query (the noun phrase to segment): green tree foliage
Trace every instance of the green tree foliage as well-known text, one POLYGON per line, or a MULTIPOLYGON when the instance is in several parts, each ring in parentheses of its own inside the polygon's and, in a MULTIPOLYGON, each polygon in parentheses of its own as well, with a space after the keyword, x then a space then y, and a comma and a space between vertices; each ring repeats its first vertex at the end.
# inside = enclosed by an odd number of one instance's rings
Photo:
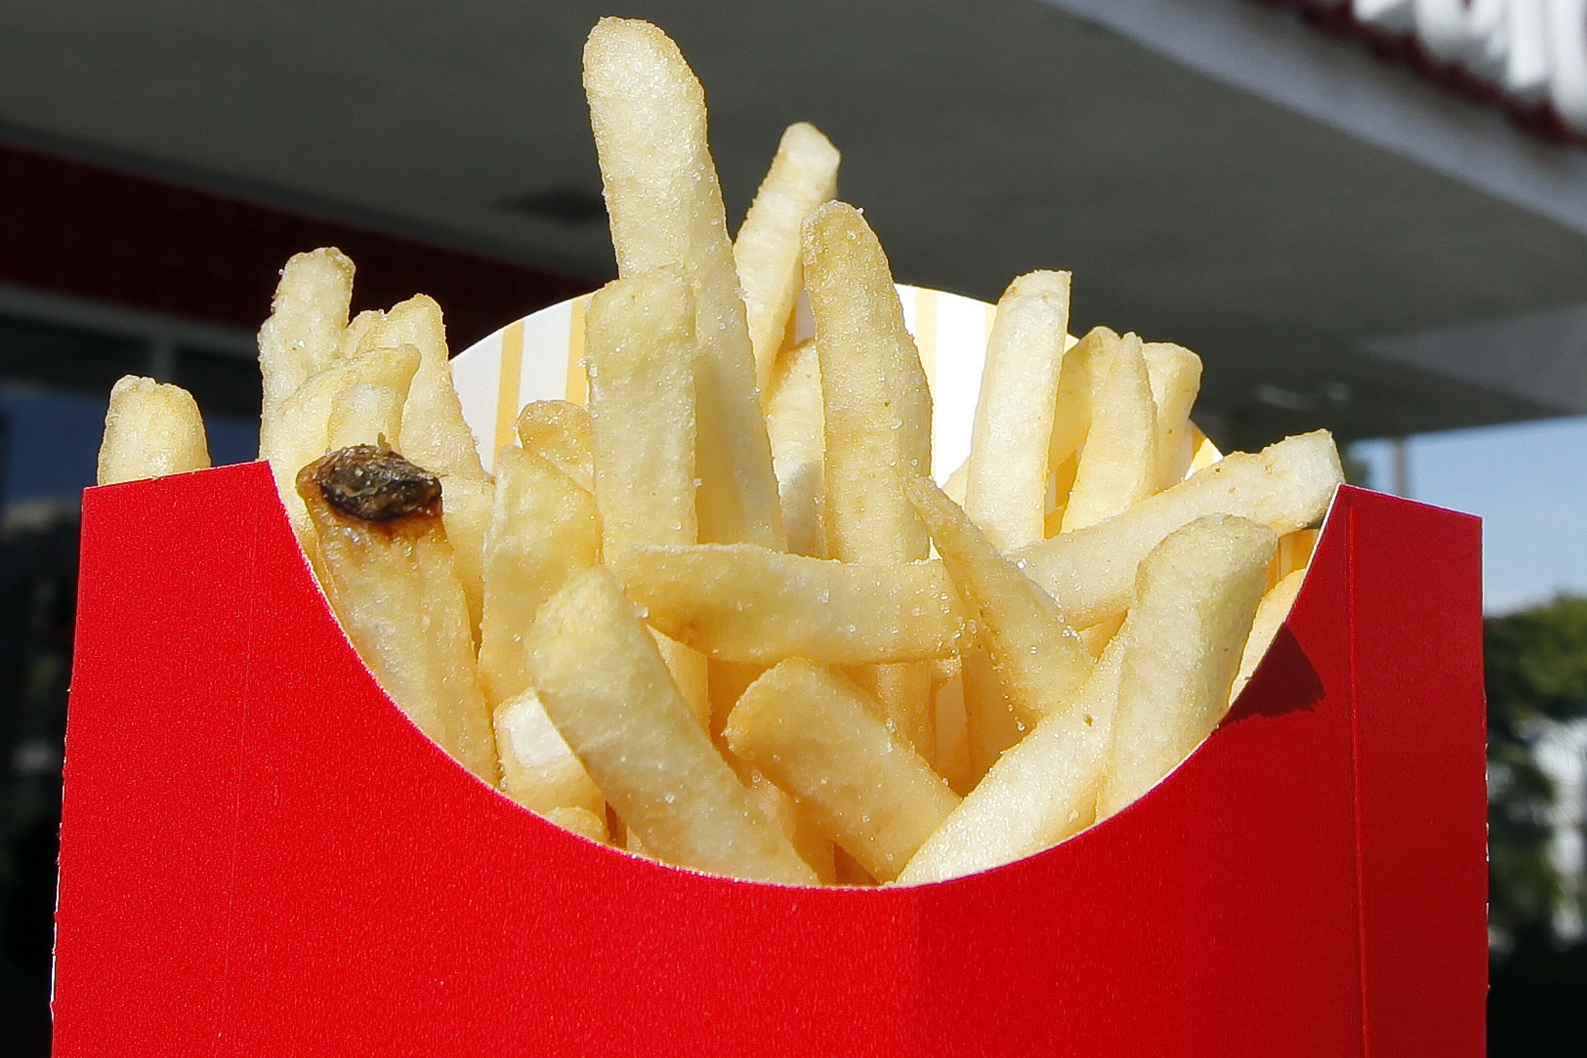
POLYGON ((1581 1002, 1587 995, 1587 944, 1566 942, 1555 934, 1556 914, 1566 901, 1582 901, 1581 889, 1559 875, 1548 855, 1556 793, 1554 782, 1537 761, 1538 743, 1556 725, 1587 720, 1587 598, 1561 597, 1549 604, 1485 622, 1485 652, 1489 726, 1490 850, 1490 927, 1495 938, 1489 1011, 1490 1054, 1545 1057, 1587 1054, 1587 1019, 1581 1002))

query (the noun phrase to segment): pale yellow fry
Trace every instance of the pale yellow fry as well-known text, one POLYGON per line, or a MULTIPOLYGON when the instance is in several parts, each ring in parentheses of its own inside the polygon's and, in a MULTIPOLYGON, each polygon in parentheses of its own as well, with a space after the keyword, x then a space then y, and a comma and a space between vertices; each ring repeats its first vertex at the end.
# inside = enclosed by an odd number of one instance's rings
POLYGON ((593 497, 541 456, 515 446, 505 446, 497 457, 494 503, 484 543, 483 599, 479 659, 480 681, 488 702, 496 704, 517 696, 529 687, 525 641, 539 607, 576 573, 596 565, 600 552, 599 522, 593 497))
POLYGON ((1177 528, 1205 514, 1224 513, 1248 517, 1284 534, 1320 520, 1343 477, 1335 444, 1326 430, 1290 437, 1255 454, 1234 453, 1108 521, 1022 549, 1011 555, 1027 574, 1053 596, 1063 613, 1080 629, 1124 611, 1129 606, 1138 564, 1156 545, 1177 528))
MULTIPOLYGON (((596 504, 600 515, 603 552, 610 555, 640 544, 695 544, 699 535, 696 508, 696 380, 695 301, 682 266, 666 265, 608 284, 591 299, 586 318, 585 356, 589 381, 589 410, 596 504)), ((680 689, 703 725, 709 722, 711 709, 706 660, 674 641, 659 641, 658 645, 680 689)))
POLYGON ((707 146, 704 93, 674 43, 655 27, 642 21, 603 17, 590 34, 584 53, 584 82, 599 159, 619 274, 627 278, 662 265, 682 265, 694 287, 700 360, 696 369, 700 539, 783 546, 776 480, 756 386, 755 366, 716 171, 707 146))
POLYGON ((892 880, 921 843, 958 802, 958 798, 907 741, 886 726, 876 702, 845 678, 803 659, 791 658, 771 669, 746 691, 730 716, 724 735, 733 752, 753 763, 809 810, 821 829, 878 880, 892 880))
POLYGON ((942 487, 946 495, 955 502, 963 506, 966 499, 969 462, 968 457, 960 466, 950 473, 942 487))
POLYGON ((552 808, 540 813, 544 818, 562 828, 598 843, 607 843, 610 839, 603 805, 601 811, 591 811, 583 808, 572 806, 552 808))
POLYGON ((585 344, 596 500, 600 515, 604 551, 610 555, 637 544, 693 544, 698 538, 695 504, 695 438, 694 363, 696 358, 694 298, 681 267, 663 266, 630 278, 616 280, 598 291, 589 303, 585 344))
POLYGON ((327 432, 327 450, 360 445, 388 444, 399 434, 402 410, 406 397, 406 389, 358 380, 333 397, 327 432))
POLYGON ((928 526, 943 561, 967 605, 978 614, 982 644, 986 647, 999 681, 1017 718, 1027 726, 1069 706, 1071 697, 1093 669, 1094 659, 1052 598, 1013 563, 1003 557, 969 519, 929 478, 915 476, 904 483, 906 493, 928 526))
POLYGON ((477 681, 472 633, 463 591, 441 520, 432 508, 389 521, 371 522, 348 516, 330 505, 316 484, 312 465, 305 467, 296 482, 313 524, 325 590, 351 642, 389 696, 425 733, 478 777, 493 785, 497 782, 498 766, 490 714, 477 681))
POLYGON ((476 479, 461 475, 442 475, 441 480, 446 493, 442 515, 448 537, 453 547, 455 567, 465 591, 472 629, 477 633, 483 611, 485 538, 490 523, 495 487, 491 479, 476 479))
POLYGON ((733 254, 746 305, 749 333, 756 363, 758 387, 764 404, 772 373, 802 282, 801 227, 806 216, 819 205, 835 197, 840 154, 820 131, 808 123, 795 123, 785 130, 774 158, 743 221, 733 245, 733 254))
MULTIPOLYGON (((813 315, 820 366, 826 444, 824 521, 829 555, 847 562, 890 563, 926 558, 930 542, 919 519, 901 493, 902 475, 930 472, 931 396, 917 349, 906 328, 885 253, 857 209, 837 201, 818 206, 804 225, 805 283, 813 315)), ((923 752, 934 746, 929 680, 918 673, 878 674, 873 684, 887 711, 923 752)))
MULTIPOLYGON (((927 661, 855 666, 845 670, 847 676, 880 702, 887 722, 924 756, 935 752, 936 739, 932 701, 933 662, 943 659, 934 658, 927 661)), ((934 763, 933 756, 927 756, 927 760, 934 763)))
POLYGON ((918 352, 905 327, 901 308, 883 249, 857 209, 841 202, 829 202, 812 213, 805 226, 806 286, 814 316, 822 385, 826 439, 826 523, 830 555, 846 562, 892 563, 926 558, 930 542, 920 519, 903 495, 903 478, 930 472, 931 398, 918 352))
POLYGON ((1043 540, 1051 436, 1069 316, 1070 273, 1038 271, 1017 277, 1000 298, 988 343, 973 427, 964 503, 965 511, 1000 552, 1043 540))
POLYGON ((1119 634, 1123 653, 1118 698, 1106 773, 1097 801, 1097 818, 1106 818, 1137 799, 1182 761, 1210 733, 1228 710, 1230 690, 1265 582, 1266 567, 1276 547, 1277 535, 1264 525, 1226 514, 1199 518, 1170 535, 1141 563, 1132 610, 1119 634))
POLYGON ((963 645, 966 635, 964 613, 941 562, 864 565, 809 558, 746 545, 705 545, 672 547, 644 546, 607 558, 651 623, 668 635, 717 659, 769 665, 794 654, 838 665, 920 660, 952 653, 963 645))
POLYGON ((979 646, 964 655, 963 678, 967 733, 967 765, 972 788, 1004 752, 1023 738, 1029 729, 1018 717, 1008 696, 1004 691, 990 657, 985 648, 979 646))
POLYGON ((1121 650, 1107 651, 1077 695, 1074 709, 1043 719, 1025 738, 1002 755, 961 803, 923 844, 898 879, 899 884, 920 884, 973 873, 1030 856, 1078 832, 1094 820, 1096 799, 1110 740, 1111 721, 1117 698, 1121 650))
POLYGON ((1108 364, 1120 340, 1119 336, 1109 328, 1096 326, 1065 352, 1056 399, 1049 448, 1049 470, 1054 479, 1049 494, 1047 536, 1055 535, 1061 525, 1062 515, 1072 484, 1078 456, 1090 428, 1094 395, 1106 374, 1108 364))
POLYGON ((1061 532, 1071 532, 1110 518, 1158 491, 1159 465, 1157 416, 1141 342, 1135 334, 1128 334, 1119 343, 1095 396, 1090 425, 1064 512, 1061 532))
POLYGON ((1193 432, 1189 419, 1199 390, 1202 372, 1202 360, 1192 351, 1171 343, 1145 343, 1143 347, 1157 419, 1157 448, 1159 464, 1157 488, 1165 488, 1183 479, 1189 469, 1193 453, 1193 432))
POLYGON ((1239 696, 1267 652, 1287 617, 1305 579, 1306 569, 1300 568, 1289 573, 1265 592, 1257 608, 1250 632, 1244 646, 1239 668, 1230 693, 1231 702, 1239 696))
POLYGON ((202 418, 191 394, 178 386, 159 383, 152 379, 128 375, 117 381, 110 394, 101 446, 98 454, 97 483, 103 485, 162 476, 206 468, 211 466, 202 418))
POLYGON ((784 352, 776 362, 766 400, 766 416, 789 552, 822 558, 827 557, 823 513, 825 499, 824 428, 819 360, 814 341, 806 341, 784 352))
POLYGON ((631 832, 638 836, 647 853, 681 865, 732 876, 793 884, 815 884, 816 876, 772 823, 768 823, 678 693, 651 638, 611 574, 599 567, 578 575, 544 606, 530 637, 533 681, 549 716, 631 832))
POLYGON ((338 399, 347 389, 362 383, 406 393, 418 365, 418 352, 410 345, 391 348, 372 348, 362 353, 338 359, 306 381, 276 407, 267 445, 262 431, 261 454, 270 462, 284 505, 301 538, 310 534, 308 514, 296 487, 297 474, 306 465, 330 451, 330 421, 338 399))
POLYGON ((273 298, 271 315, 262 326, 258 337, 263 394, 261 428, 261 456, 269 459, 272 448, 270 435, 275 426, 275 413, 285 399, 313 375, 327 367, 340 353, 347 323, 354 275, 353 262, 335 248, 327 247, 293 256, 284 267, 273 298))
POLYGON ((510 799, 542 815, 560 808, 578 808, 603 818, 598 840, 605 840, 604 797, 571 749, 551 721, 537 695, 531 688, 495 707, 493 718, 496 741, 502 770, 501 789, 510 799))
POLYGON ((587 409, 564 400, 531 401, 521 409, 515 422, 515 430, 523 448, 547 459, 588 492, 594 493, 592 429, 587 409))
POLYGON ((797 803, 792 796, 775 784, 757 769, 744 762, 743 766, 749 773, 749 780, 746 784, 762 813, 778 827, 806 863, 811 867, 822 886, 836 883, 835 846, 816 823, 807 809, 797 803))
POLYGON ((374 320, 362 336, 358 350, 403 344, 412 346, 419 352, 419 364, 410 386, 402 420, 402 433, 395 446, 408 458, 440 475, 478 480, 486 479, 476 442, 462 414, 461 404, 453 385, 442 311, 433 298, 420 294, 395 305, 378 320, 374 320))

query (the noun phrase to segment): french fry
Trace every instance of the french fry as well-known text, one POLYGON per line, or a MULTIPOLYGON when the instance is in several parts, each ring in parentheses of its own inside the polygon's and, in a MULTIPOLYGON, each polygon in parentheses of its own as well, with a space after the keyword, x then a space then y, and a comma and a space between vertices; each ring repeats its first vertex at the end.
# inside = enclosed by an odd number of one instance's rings
POLYGON ((917 848, 959 801, 957 797, 906 740, 886 726, 880 706, 844 677, 803 659, 790 658, 770 670, 746 690, 730 716, 724 734, 733 752, 756 765, 805 807, 825 833, 881 882, 893 879, 917 848))
MULTIPOLYGON (((694 544, 699 534, 696 512, 696 369, 695 301, 682 266, 663 266, 608 284, 592 298, 588 309, 585 341, 595 492, 604 552, 612 555, 639 544, 694 544)), ((702 725, 710 723, 711 705, 705 658, 670 640, 659 644, 664 660, 702 725)))
POLYGON ((823 511, 825 499, 824 428, 819 360, 814 341, 807 341, 784 352, 776 362, 766 400, 766 418, 789 552, 820 558, 827 557, 823 511))
POLYGON ((966 603, 978 616, 982 642, 1015 716, 1027 727, 1066 707, 1093 667, 1094 659, 1051 597, 1001 554, 964 514, 929 478, 917 476, 904 481, 906 495, 926 523, 951 577, 966 603))
POLYGON ((1010 556, 1057 601, 1060 609, 1076 628, 1084 628, 1122 612, 1129 606, 1137 565, 1169 533, 1203 515, 1222 513, 1250 518, 1284 534, 1320 520, 1343 477, 1334 441, 1325 430, 1290 437, 1255 454, 1234 453, 1110 520, 1015 551, 1010 556))
POLYGON ((331 449, 387 443, 399 434, 402 410, 406 399, 405 388, 358 380, 333 397, 327 428, 327 447, 331 449))
POLYGON ((1094 822, 1097 795, 1110 743, 1112 716, 1116 706, 1122 649, 1107 650, 1077 695, 1073 708, 1043 719, 1025 738, 1000 756, 962 802, 923 843, 897 879, 900 884, 921 884, 977 872, 1032 855, 1074 834, 1094 822))
POLYGON ((774 158, 745 217, 733 245, 733 255, 746 306, 749 333, 757 371, 757 385, 764 404, 770 390, 771 377, 802 282, 801 232, 803 221, 814 208, 835 197, 840 154, 820 131, 806 123, 795 123, 785 130, 774 158))
POLYGON ((1122 655, 1118 697, 1106 772, 1097 800, 1097 819, 1106 818, 1137 799, 1182 761, 1216 726, 1228 709, 1231 688, 1265 583, 1266 570, 1278 538, 1268 526, 1226 514, 1201 517, 1172 533, 1141 563, 1132 611, 1119 634, 1122 655))
POLYGON ((411 345, 375 347, 350 356, 339 358, 301 384, 272 412, 268 451, 261 450, 270 463, 289 517, 302 540, 313 536, 307 510, 295 484, 302 467, 330 451, 331 419, 338 400, 348 389, 364 384, 406 393, 418 366, 418 353, 411 345))
POLYGON ((1064 511, 1061 531, 1066 533, 1091 525, 1120 513, 1158 491, 1159 474, 1157 415, 1142 345, 1137 335, 1128 334, 1119 341, 1100 386, 1095 390, 1089 430, 1076 467, 1075 476, 1064 511))
POLYGON ((598 567, 578 575, 545 605, 530 636, 533 682, 549 716, 630 831, 637 835, 648 853, 677 864, 728 875, 799 885, 815 884, 817 878, 778 829, 766 820, 678 693, 651 638, 611 574, 598 567))
POLYGON ((754 360, 715 167, 707 146, 704 92, 674 43, 655 26, 635 20, 602 18, 590 34, 584 51, 584 78, 620 277, 630 277, 662 265, 682 265, 694 289, 701 356, 696 376, 700 539, 784 546, 776 482, 757 390, 754 360))
MULTIPOLYGON (((927 558, 930 544, 924 526, 902 493, 902 477, 930 471, 931 397, 917 349, 905 326, 885 253, 858 210, 846 203, 828 202, 813 212, 805 223, 805 282, 814 318, 821 376, 826 441, 824 514, 829 555, 850 563, 897 563, 927 558)), ((890 718, 923 753, 934 751, 928 678, 918 673, 854 674, 874 686, 890 718)))
POLYGON ((593 444, 589 414, 585 408, 567 401, 530 401, 521 409, 515 422, 515 431, 523 448, 548 460, 587 492, 594 493, 593 444))
POLYGON ((1171 343, 1144 343, 1143 348, 1157 421, 1158 481, 1153 491, 1170 486, 1183 479, 1190 466, 1193 450, 1190 414, 1199 391, 1202 369, 1201 358, 1189 350, 1171 343))
POLYGON ((111 391, 97 466, 97 484, 105 485, 202 469, 210 466, 205 430, 196 402, 186 390, 151 379, 128 375, 117 381, 111 391))
POLYGON ((597 843, 606 843, 610 837, 604 810, 599 812, 592 811, 576 806, 549 808, 540 814, 551 823, 597 843))
POLYGON ((361 447, 336 451, 304 467, 297 478, 298 492, 305 502, 318 543, 321 577, 344 630, 383 688, 421 730, 483 781, 495 785, 498 769, 491 718, 478 685, 467 608, 440 516, 440 481, 389 450, 361 447))
POLYGON ((501 789, 509 798, 544 816, 562 809, 579 809, 600 822, 598 831, 588 820, 580 820, 585 835, 599 841, 606 841, 605 798, 555 727, 534 691, 528 689, 498 705, 492 716, 502 773, 501 789))
POLYGON ((606 559, 656 629, 716 659, 769 665, 792 655, 843 665, 923 660, 955 652, 966 643, 965 615, 942 563, 929 561, 891 565, 843 563, 772 551, 750 545, 703 544, 694 546, 633 548, 606 559))
MULTIPOLYGON (((276 448, 271 435, 279 406, 300 386, 339 357, 348 320, 354 270, 352 261, 335 248, 328 247, 294 255, 284 266, 273 298, 271 315, 262 326, 258 336, 262 379, 261 458, 269 459, 276 448)), ((291 494, 290 477, 281 492, 291 494)))
POLYGON ((1000 552, 1043 540, 1050 443, 1069 315, 1070 275, 1064 272, 1034 272, 1016 278, 1001 297, 989 339, 976 410, 966 480, 964 510, 1000 552))
POLYGON ((540 608, 571 576, 597 564, 600 553, 600 529, 594 498, 546 460, 517 446, 505 446, 497 459, 493 510, 484 545, 484 592, 478 665, 481 686, 488 703, 497 706, 529 689, 525 638, 540 608))
POLYGON ((590 390, 589 407, 596 501, 600 512, 603 547, 612 555, 637 544, 694 544, 698 539, 695 500, 695 305, 688 280, 680 266, 663 266, 630 278, 615 280, 596 294, 588 308, 585 347, 590 390))
POLYGON ((1120 340, 1115 332, 1105 327, 1095 327, 1065 352, 1056 399, 1049 449, 1049 469, 1052 479, 1049 489, 1046 536, 1058 535, 1077 466, 1079 454, 1090 428, 1095 393, 1106 374, 1108 365, 1120 340))
POLYGON ((1264 593, 1258 606, 1243 650, 1239 668, 1230 693, 1231 702, 1238 697, 1267 653, 1289 613, 1304 582, 1306 571, 1304 567, 1287 574, 1264 593))

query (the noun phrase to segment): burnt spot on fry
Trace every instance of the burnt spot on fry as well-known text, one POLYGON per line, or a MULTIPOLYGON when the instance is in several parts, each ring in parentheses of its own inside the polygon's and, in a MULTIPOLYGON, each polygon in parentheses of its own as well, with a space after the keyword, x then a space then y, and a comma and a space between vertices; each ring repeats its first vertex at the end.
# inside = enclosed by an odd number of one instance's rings
POLYGON ((373 522, 390 522, 418 513, 433 513, 441 498, 442 490, 438 477, 412 463, 386 446, 360 445, 334 451, 305 467, 299 475, 300 493, 307 486, 317 489, 331 507, 352 518, 373 522))

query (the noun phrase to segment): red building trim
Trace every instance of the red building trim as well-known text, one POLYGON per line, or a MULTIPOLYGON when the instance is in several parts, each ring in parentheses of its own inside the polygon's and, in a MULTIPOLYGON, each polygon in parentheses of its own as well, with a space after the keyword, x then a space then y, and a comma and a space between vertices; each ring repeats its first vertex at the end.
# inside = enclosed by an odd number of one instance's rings
POLYGON ((253 331, 266 316, 280 267, 293 253, 323 245, 338 245, 358 264, 354 309, 388 306, 421 290, 435 297, 446 310, 450 342, 456 351, 523 314, 589 289, 592 282, 386 235, 350 225, 319 220, 52 156, 35 150, 0 144, 0 282, 253 331))

